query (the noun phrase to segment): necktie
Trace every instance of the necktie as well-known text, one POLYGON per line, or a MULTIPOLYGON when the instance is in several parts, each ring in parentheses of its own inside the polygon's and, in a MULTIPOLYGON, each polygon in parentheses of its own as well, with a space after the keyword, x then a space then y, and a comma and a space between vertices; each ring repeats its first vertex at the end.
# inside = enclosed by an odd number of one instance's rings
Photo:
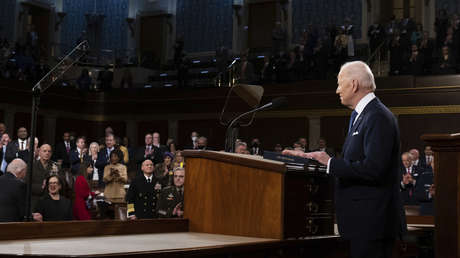
POLYGON ((1 171, 6 172, 7 163, 5 159, 6 147, 7 146, 3 146, 3 158, 1 164, 1 171))
POLYGON ((68 154, 70 150, 70 147, 68 143, 66 141, 65 146, 66 144, 66 150, 68 154))
POLYGON ((409 167, 407 171, 408 174, 411 174, 411 168, 409 167))
POLYGON ((21 148, 20 149, 21 151, 24 150, 24 141, 21 141, 21 148))
POLYGON ((151 181, 151 179, 149 178, 147 178, 147 183, 150 183, 151 181))
POLYGON ((353 111, 350 118, 349 125, 348 133, 350 133, 351 129, 353 125, 354 121, 356 118, 358 114, 356 111, 353 111))

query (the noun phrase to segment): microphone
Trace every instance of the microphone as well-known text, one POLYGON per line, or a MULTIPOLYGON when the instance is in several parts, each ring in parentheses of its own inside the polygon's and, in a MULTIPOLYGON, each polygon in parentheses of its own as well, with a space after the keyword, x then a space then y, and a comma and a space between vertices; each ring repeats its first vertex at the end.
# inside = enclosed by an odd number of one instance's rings
POLYGON ((270 102, 262 106, 257 108, 254 110, 248 111, 252 113, 252 112, 261 111, 259 110, 275 109, 281 107, 287 104, 287 98, 285 97, 277 97, 270 102))
POLYGON ((238 129, 233 126, 243 117, 258 111, 278 108, 283 106, 287 104, 287 98, 285 97, 277 97, 270 102, 264 105, 249 111, 238 116, 230 122, 229 126, 227 127, 226 138, 225 150, 228 152, 234 152, 235 142, 238 132, 238 129))

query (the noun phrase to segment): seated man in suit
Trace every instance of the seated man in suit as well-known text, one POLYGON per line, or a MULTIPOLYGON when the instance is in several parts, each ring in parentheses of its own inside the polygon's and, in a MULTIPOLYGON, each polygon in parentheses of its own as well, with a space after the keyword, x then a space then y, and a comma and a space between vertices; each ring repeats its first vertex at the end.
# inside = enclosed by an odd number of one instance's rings
POLYGON ((176 167, 174 170, 174 185, 166 187, 167 188, 162 189, 158 202, 158 216, 161 218, 182 217, 183 213, 184 190, 185 170, 183 167, 176 167))

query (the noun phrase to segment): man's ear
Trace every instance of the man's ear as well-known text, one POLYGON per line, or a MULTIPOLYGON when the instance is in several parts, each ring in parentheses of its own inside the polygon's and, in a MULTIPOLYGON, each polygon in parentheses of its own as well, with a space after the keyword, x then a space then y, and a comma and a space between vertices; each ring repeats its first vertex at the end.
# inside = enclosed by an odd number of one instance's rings
POLYGON ((352 82, 352 89, 353 93, 357 93, 359 89, 359 84, 358 80, 353 79, 352 82))

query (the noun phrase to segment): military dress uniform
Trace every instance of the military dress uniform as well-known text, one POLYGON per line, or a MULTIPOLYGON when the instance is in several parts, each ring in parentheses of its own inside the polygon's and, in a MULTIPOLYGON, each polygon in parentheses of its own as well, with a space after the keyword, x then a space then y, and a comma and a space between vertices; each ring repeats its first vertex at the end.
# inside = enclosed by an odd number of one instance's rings
MULTIPOLYGON (((178 188, 174 186, 170 186, 165 188, 161 191, 161 193, 158 202, 158 216, 162 218, 168 218, 173 217, 173 212, 175 207, 180 203, 181 203, 181 210, 183 210, 183 203, 184 199, 183 192, 183 187, 179 188, 178 188)), ((174 215, 175 218, 178 215, 174 215)))
POLYGON ((149 219, 157 217, 156 213, 157 191, 154 189, 157 182, 153 176, 152 177, 151 182, 147 182, 146 176, 141 175, 143 176, 139 176, 131 182, 126 198, 127 204, 127 208, 128 216, 135 215, 139 219, 149 219))

